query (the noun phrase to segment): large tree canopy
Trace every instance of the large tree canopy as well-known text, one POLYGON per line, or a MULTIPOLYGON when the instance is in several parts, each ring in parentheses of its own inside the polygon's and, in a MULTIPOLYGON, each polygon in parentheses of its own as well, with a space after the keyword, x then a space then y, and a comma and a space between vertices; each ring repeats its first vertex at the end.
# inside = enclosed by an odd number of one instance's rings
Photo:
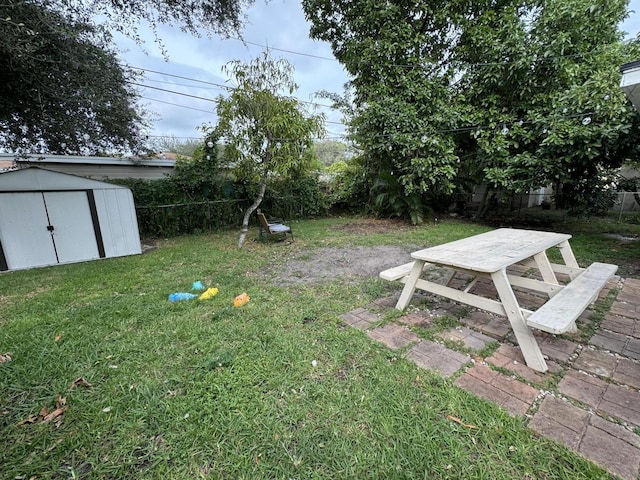
POLYGON ((400 0, 302 0, 306 16, 312 23, 311 36, 331 43, 335 56, 353 76, 355 112, 350 125, 354 140, 364 149, 364 162, 372 191, 383 189, 412 200, 406 207, 420 209, 419 200, 485 181, 495 188, 522 191, 553 183, 566 198, 585 200, 600 187, 607 171, 619 165, 634 152, 640 142, 637 115, 620 91, 618 66, 640 54, 636 45, 623 44, 618 26, 626 14, 627 0, 486 0, 472 1, 447 0, 407 2, 400 0))
POLYGON ((86 21, 100 15, 108 22, 110 26, 126 33, 134 33, 136 25, 143 21, 154 27, 160 24, 178 25, 185 30, 196 34, 199 28, 204 28, 219 34, 239 33, 244 23, 244 17, 243 10, 254 2, 251 0, 72 0, 38 0, 39 4, 48 5, 57 10, 72 13, 86 21))
POLYGON ((119 64, 115 53, 101 41, 101 37, 91 25, 74 21, 35 2, 23 1, 10 1, 0 7, 0 144, 15 151, 62 153, 93 152, 117 147, 131 148, 135 145, 142 119, 134 109, 135 93, 127 84, 132 75, 119 64))
POLYGON ((0 7, 0 146, 18 152, 25 151, 55 153, 86 153, 117 149, 132 150, 137 148, 143 118, 135 106, 137 95, 131 84, 134 74, 119 63, 108 32, 116 29, 139 40, 136 28, 140 21, 146 21, 155 29, 159 23, 177 24, 195 34, 200 26, 216 33, 237 33, 243 23, 242 9, 252 0, 144 0, 7 0, 0 7))

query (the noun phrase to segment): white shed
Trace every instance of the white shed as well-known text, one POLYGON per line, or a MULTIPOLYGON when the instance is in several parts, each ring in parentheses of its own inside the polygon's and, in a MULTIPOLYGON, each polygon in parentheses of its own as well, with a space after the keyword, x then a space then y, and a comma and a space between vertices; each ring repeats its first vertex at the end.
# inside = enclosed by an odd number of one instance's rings
POLYGON ((133 196, 129 188, 71 175, 33 167, 0 174, 0 271, 12 270, 122 256, 141 253, 141 246, 133 196))

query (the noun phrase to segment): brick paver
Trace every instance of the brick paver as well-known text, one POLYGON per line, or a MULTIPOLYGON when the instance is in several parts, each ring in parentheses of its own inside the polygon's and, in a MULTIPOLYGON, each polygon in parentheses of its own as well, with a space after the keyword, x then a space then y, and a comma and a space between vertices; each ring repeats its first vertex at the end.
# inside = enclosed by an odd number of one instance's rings
POLYGON ((535 332, 541 351, 545 355, 549 358, 558 362, 564 363, 568 362, 573 354, 577 351, 579 344, 573 341, 542 332, 535 332))
POLYGON ((603 349, 618 353, 622 353, 625 349, 629 339, 627 336, 616 333, 604 331, 597 331, 588 342, 603 349))
POLYGON ((500 340, 507 336, 511 330, 510 325, 506 318, 496 316, 489 313, 477 310, 474 310, 470 315, 460 320, 462 322, 471 328, 481 331, 486 334, 500 340))
MULTIPOLYGON (((509 370, 520 377, 531 383, 541 383, 548 375, 529 368, 526 364, 520 348, 505 344, 501 344, 491 357, 487 358, 486 362, 492 365, 509 370)), ((561 369, 559 365, 554 362, 548 361, 547 364, 550 372, 556 372, 561 369)))
POLYGON ((438 372, 445 377, 449 377, 455 373, 466 363, 471 360, 468 356, 447 348, 440 344, 426 340, 422 340, 408 351, 406 355, 407 359, 413 361, 418 366, 425 369, 438 372))
POLYGON ((373 325, 380 321, 380 317, 366 309, 362 308, 358 308, 339 317, 345 324, 346 324, 361 330, 367 330, 373 325))
POLYGON ((584 348, 580 353, 574 363, 573 367, 605 378, 612 378, 617 366, 617 357, 614 355, 609 353, 588 348, 584 348))
POLYGON ((395 295, 396 296, 386 297, 380 298, 375 300, 371 303, 371 307, 384 308, 394 308, 397 303, 399 296, 395 295))
POLYGON ((635 318, 640 318, 640 305, 636 304, 632 304, 623 302, 615 302, 610 309, 610 313, 626 317, 635 318))
POLYGON ((621 426, 603 419, 563 400, 547 395, 529 424, 530 428, 542 435, 555 440, 578 452, 588 459, 626 480, 636 480, 640 469, 640 437, 621 426))
POLYGON ((572 370, 567 373, 558 384, 559 392, 583 403, 605 414, 639 426, 640 422, 640 393, 622 386, 609 383, 585 373, 572 370))
POLYGON ((444 340, 459 341, 463 343, 465 347, 477 351, 481 350, 488 344, 495 341, 493 338, 465 327, 460 327, 456 328, 453 328, 437 335, 444 340))
POLYGON ((618 360, 618 364, 613 376, 613 380, 618 383, 626 385, 640 390, 640 363, 621 357, 618 360))
POLYGON ((601 329, 620 334, 640 338, 640 320, 630 318, 612 314, 607 314, 601 325, 601 329))
POLYGON ((413 312, 403 316, 397 319, 398 322, 407 325, 415 325, 420 326, 426 328, 431 324, 433 316, 428 312, 422 311, 413 312))
POLYGON ((486 366, 482 365, 476 365, 454 381, 455 385, 480 397, 496 403, 514 416, 523 415, 528 411, 539 394, 538 390, 526 384, 493 370, 486 366))
POLYGON ((381 342, 391 349, 400 349, 418 341, 419 337, 414 333, 405 327, 395 324, 389 324, 367 332, 368 337, 381 342))

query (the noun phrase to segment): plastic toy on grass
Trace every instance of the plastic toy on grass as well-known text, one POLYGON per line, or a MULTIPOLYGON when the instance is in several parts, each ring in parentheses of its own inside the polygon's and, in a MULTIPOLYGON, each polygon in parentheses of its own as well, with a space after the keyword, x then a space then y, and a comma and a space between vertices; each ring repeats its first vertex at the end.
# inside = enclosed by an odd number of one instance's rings
POLYGON ((250 298, 245 291, 243 293, 235 297, 233 303, 234 307, 239 307, 244 305, 249 302, 250 298))
POLYGON ((197 282, 193 282, 192 286, 192 290, 205 290, 206 288, 204 284, 200 281, 195 281, 197 282))
POLYGON ((194 298, 198 297, 198 295, 190 293, 180 292, 176 292, 178 293, 173 293, 169 295, 169 301, 174 302, 186 300, 190 300, 194 298))
POLYGON ((200 300, 206 300, 211 298, 215 296, 220 291, 216 288, 209 288, 197 298, 200 300))

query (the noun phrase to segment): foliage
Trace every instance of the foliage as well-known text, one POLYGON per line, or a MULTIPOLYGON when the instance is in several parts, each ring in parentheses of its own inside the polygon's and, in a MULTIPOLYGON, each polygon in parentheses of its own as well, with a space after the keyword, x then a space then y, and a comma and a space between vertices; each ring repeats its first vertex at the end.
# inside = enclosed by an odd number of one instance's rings
POLYGON ((120 32, 142 43, 137 29, 142 22, 148 24, 156 34, 156 42, 162 45, 161 39, 157 35, 157 29, 160 24, 177 25, 191 34, 200 35, 202 29, 221 35, 238 34, 246 21, 242 10, 251 5, 253 0, 210 0, 206 1, 196 0, 96 0, 38 0, 38 3, 60 12, 72 15, 89 23, 99 19, 107 30, 120 32))
POLYGON ((334 140, 324 140, 315 142, 314 149, 319 161, 322 165, 329 166, 337 162, 343 162, 347 160, 349 156, 349 148, 345 143, 334 140))
POLYGON ((336 57, 353 77, 351 84, 354 90, 352 107, 343 100, 344 112, 352 114, 350 128, 352 139, 363 151, 364 165, 373 186, 374 179, 384 172, 395 175, 403 193, 414 198, 429 193, 452 191, 456 167, 455 144, 446 132, 454 126, 457 114, 449 107, 449 86, 453 72, 437 67, 447 49, 449 21, 445 13, 444 2, 419 2, 415 4, 374 0, 328 2, 321 0, 305 0, 303 6, 306 16, 312 23, 311 36, 329 42, 336 57))
POLYGON ((88 23, 74 20, 73 15, 54 11, 44 2, 32 1, 10 1, 0 6, 0 82, 3 86, 0 92, 0 145, 17 152, 78 153, 89 153, 116 148, 133 150, 137 147, 139 133, 143 123, 134 106, 137 95, 128 84, 133 78, 132 72, 120 65, 114 51, 110 49, 102 32, 88 23))
POLYGON ((188 139, 186 140, 180 139, 174 136, 165 136, 153 139, 148 145, 151 150, 158 152, 169 152, 177 154, 184 157, 192 157, 195 151, 198 147, 202 147, 202 141, 195 139, 188 139))
POLYGON ((236 86, 228 97, 220 96, 217 101, 218 124, 214 127, 203 126, 203 130, 210 136, 221 139, 225 147, 224 156, 227 161, 235 165, 234 171, 238 179, 246 183, 255 182, 260 185, 255 200, 245 213, 238 247, 243 245, 251 213, 261 204, 270 176, 295 177, 308 170, 315 160, 310 151, 313 138, 323 132, 324 116, 307 114, 299 101, 290 96, 297 88, 292 75, 292 66, 284 59, 274 60, 266 50, 261 56, 248 63, 233 60, 223 68, 236 81, 236 86))
POLYGON ((333 165, 334 169, 333 174, 328 182, 326 192, 327 200, 332 211, 342 212, 365 213, 369 207, 368 203, 370 186, 366 176, 366 168, 363 156, 357 156, 346 162, 339 162, 333 165))
POLYGON ((394 217, 409 219, 414 225, 423 223, 425 219, 424 214, 426 208, 423 202, 423 197, 415 192, 409 194, 405 194, 397 178, 390 172, 382 172, 378 177, 374 183, 371 192, 374 197, 374 203, 378 208, 378 212, 394 217))
POLYGON ((364 152, 369 178, 393 172, 406 195, 424 195, 426 204, 454 192, 469 193, 472 186, 487 181, 493 189, 521 192, 552 184, 558 194, 578 207, 596 191, 601 174, 639 156, 640 118, 619 89, 620 65, 640 56, 638 43, 623 44, 617 28, 626 13, 626 1, 558 0, 520 0, 464 2, 407 2, 374 0, 344 1, 304 0, 303 5, 313 37, 330 42, 335 55, 352 76, 353 102, 349 106, 349 95, 334 98, 350 120, 351 137, 364 152))
POLYGON ((619 65, 640 53, 636 46, 622 44, 617 27, 625 15, 626 1, 600 2, 574 0, 546 2, 541 8, 535 1, 519 9, 514 6, 496 11, 487 10, 462 21, 464 31, 457 52, 457 59, 469 66, 457 89, 479 125, 491 126, 472 133, 478 148, 467 145, 467 151, 475 153, 474 161, 483 164, 488 182, 511 191, 521 192, 553 184, 560 204, 588 210, 594 194, 600 187, 602 175, 638 154, 638 115, 619 88, 619 65))

